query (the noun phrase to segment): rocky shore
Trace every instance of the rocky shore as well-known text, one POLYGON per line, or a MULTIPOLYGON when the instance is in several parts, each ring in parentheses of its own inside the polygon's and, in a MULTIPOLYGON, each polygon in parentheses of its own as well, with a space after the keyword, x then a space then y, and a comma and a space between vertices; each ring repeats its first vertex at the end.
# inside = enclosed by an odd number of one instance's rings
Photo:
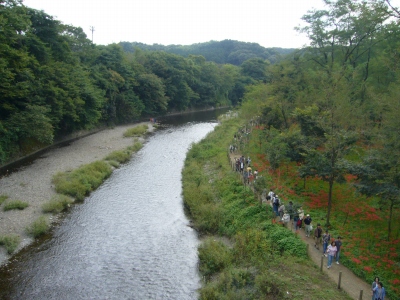
MULTIPOLYGON (((21 238, 21 243, 19 249, 31 243, 32 239, 26 233, 26 228, 42 215, 42 205, 50 200, 56 193, 52 184, 52 178, 54 174, 75 169, 81 165, 90 163, 102 159, 112 152, 118 150, 124 149, 133 144, 133 138, 123 138, 123 133, 129 128, 136 126, 141 124, 132 124, 104 130, 74 141, 67 146, 62 147, 50 150, 37 159, 31 164, 21 168, 17 171, 0 178, 0 195, 6 195, 9 197, 6 201, 11 201, 18 200, 29 203, 29 206, 23 210, 17 210, 3 211, 4 202, 0 208, 0 236, 11 235, 19 235, 21 238)), ((4 263, 9 257, 5 251, 4 247, 0 247, 0 264, 4 263)), ((53 221, 58 217, 49 215, 49 219, 53 221)), ((152 130, 151 123, 148 128, 152 130)))

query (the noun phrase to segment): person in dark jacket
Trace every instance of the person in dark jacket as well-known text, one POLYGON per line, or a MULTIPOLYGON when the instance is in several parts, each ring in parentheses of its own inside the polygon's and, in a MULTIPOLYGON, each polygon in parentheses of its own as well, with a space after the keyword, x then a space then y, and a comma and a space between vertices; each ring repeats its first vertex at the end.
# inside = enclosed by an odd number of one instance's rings
POLYGON ((320 244, 321 246, 322 230, 321 226, 318 222, 317 227, 314 232, 315 248, 319 250, 320 244))

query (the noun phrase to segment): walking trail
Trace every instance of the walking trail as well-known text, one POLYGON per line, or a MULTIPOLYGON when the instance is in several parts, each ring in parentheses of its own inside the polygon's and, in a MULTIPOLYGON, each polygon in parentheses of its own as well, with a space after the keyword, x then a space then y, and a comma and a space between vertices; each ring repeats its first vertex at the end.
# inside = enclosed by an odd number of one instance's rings
MULTIPOLYGON (((322 244, 318 250, 314 247, 314 243, 313 232, 310 237, 306 237, 305 232, 303 229, 297 231, 298 236, 308 245, 308 254, 311 260, 320 268, 321 266, 321 258, 323 261, 322 272, 327 275, 327 277, 334 281, 338 286, 339 278, 339 273, 342 273, 341 277, 341 281, 340 288, 344 290, 349 296, 356 300, 363 299, 371 299, 371 286, 363 280, 357 276, 351 271, 347 268, 341 264, 337 265, 335 260, 332 264, 331 269, 327 269, 327 258, 322 255, 322 244), (362 292, 362 298, 360 297, 362 292)), ((231 153, 230 155, 231 165, 235 163, 235 158, 242 156, 238 153, 231 153)), ((292 221, 286 226, 291 228, 292 231, 295 232, 292 221)), ((343 242, 343 248, 346 248, 345 239, 343 242)), ((267 204, 272 206, 271 202, 267 200, 267 204)), ((312 225, 316 228, 316 223, 312 225)), ((389 300, 386 296, 384 300, 389 300)), ((278 222, 280 217, 277 217, 278 222)))

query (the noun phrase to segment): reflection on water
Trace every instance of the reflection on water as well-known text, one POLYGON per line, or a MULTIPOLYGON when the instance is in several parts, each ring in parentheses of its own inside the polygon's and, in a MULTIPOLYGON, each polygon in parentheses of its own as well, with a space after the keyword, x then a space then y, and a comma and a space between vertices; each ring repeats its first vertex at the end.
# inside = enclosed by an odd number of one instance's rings
MULTIPOLYGON (((198 141, 214 128, 215 122, 192 122, 179 125, 172 125, 177 119, 169 117, 161 121, 167 128, 156 132, 130 162, 114 172, 110 178, 82 204, 74 206, 53 233, 53 237, 30 247, 16 256, 14 261, 0 270, 0 299, 197 299, 196 291, 199 287, 199 277, 197 271, 197 237, 184 214, 181 193, 181 172, 187 150, 191 143, 198 141)), ((211 119, 206 114, 202 119, 211 119)))

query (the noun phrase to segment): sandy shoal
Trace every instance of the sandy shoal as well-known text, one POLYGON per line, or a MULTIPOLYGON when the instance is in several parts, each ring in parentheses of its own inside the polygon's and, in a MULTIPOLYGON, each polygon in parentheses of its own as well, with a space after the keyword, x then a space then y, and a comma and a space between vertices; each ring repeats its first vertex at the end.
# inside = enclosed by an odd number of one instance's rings
MULTIPOLYGON (((59 172, 63 172, 75 169, 84 164, 87 164, 104 158, 113 151, 124 149, 133 144, 133 138, 124 138, 123 133, 129 128, 136 126, 141 124, 118 126, 111 129, 106 129, 75 141, 67 146, 50 150, 37 159, 31 164, 18 170, 4 177, 0 178, 0 195, 7 195, 9 198, 0 206, 0 236, 17 235, 21 236, 21 243, 20 248, 32 242, 32 240, 25 232, 27 227, 43 214, 41 209, 42 205, 50 200, 56 194, 52 181, 53 175, 59 172), (20 200, 29 203, 29 206, 23 210, 19 210, 3 211, 2 208, 7 201, 20 200)), ((9 258, 6 253, 4 247, 0 247, 0 264, 9 258)), ((153 129, 150 123, 145 123, 149 125, 149 130, 153 129)), ((47 216, 54 221, 56 217, 47 216)))

